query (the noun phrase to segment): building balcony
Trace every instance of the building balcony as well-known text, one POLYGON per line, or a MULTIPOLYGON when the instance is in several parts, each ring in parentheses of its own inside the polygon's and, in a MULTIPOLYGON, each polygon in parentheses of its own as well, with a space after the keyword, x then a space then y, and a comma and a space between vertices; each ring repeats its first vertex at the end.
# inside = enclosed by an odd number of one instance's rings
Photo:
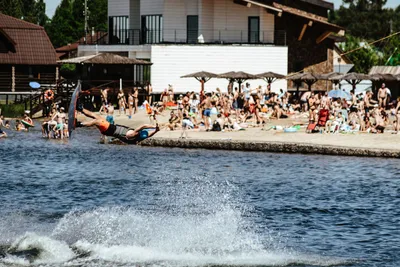
MULTIPOLYGON (((127 29, 113 30, 107 36, 100 39, 95 36, 88 36, 94 40, 86 40, 86 44, 117 45, 133 45, 156 44, 191 44, 195 45, 208 44, 217 44, 221 45, 240 44, 267 45, 286 46, 286 31, 257 31, 235 30, 195 30, 191 31, 177 29, 151 30, 127 29)), ((79 44, 85 45, 84 41, 79 44)))

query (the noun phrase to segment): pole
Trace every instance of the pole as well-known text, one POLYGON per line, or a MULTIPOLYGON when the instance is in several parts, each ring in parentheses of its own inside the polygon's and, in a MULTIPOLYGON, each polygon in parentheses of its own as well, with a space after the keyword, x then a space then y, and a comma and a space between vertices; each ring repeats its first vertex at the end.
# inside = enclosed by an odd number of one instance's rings
POLYGON ((84 5, 84 19, 85 23, 84 28, 84 43, 87 44, 87 40, 86 36, 87 38, 88 28, 88 20, 89 18, 88 13, 87 0, 85 0, 84 5))

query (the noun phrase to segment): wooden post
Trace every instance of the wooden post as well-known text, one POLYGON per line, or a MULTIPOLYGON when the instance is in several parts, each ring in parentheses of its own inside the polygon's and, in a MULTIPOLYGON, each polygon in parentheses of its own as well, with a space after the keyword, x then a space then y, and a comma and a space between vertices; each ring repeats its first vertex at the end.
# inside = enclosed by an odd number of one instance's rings
POLYGON ((304 35, 307 28, 308 24, 304 24, 301 32, 298 38, 298 41, 301 41, 304 35))
POLYGON ((14 91, 15 93, 15 66, 12 66, 12 89, 11 87, 13 93, 14 91))
POLYGON ((8 103, 9 95, 7 93, 6 98, 6 105, 8 105, 8 103))
POLYGON ((60 67, 56 66, 56 71, 55 76, 56 74, 55 80, 56 78, 56 83, 58 83, 59 77, 59 68, 60 67))

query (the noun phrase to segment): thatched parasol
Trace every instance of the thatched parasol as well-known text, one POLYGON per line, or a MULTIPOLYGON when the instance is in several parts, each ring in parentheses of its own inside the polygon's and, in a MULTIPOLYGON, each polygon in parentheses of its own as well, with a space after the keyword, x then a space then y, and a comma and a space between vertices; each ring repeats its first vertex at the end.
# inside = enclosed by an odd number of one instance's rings
POLYGON ((98 64, 119 65, 152 65, 152 63, 147 61, 130 58, 111 53, 99 53, 99 54, 74 58, 58 61, 58 63, 83 64, 98 64))
POLYGON ((394 75, 390 74, 382 74, 377 73, 369 75, 369 79, 372 81, 396 81, 397 79, 394 75))
POLYGON ((218 78, 225 78, 229 80, 231 82, 229 83, 236 82, 239 84, 239 92, 241 89, 241 85, 244 81, 252 79, 258 79, 256 75, 254 75, 241 71, 237 72, 231 71, 233 72, 229 72, 218 75, 218 78))
POLYGON ((329 72, 331 73, 327 73, 321 74, 319 76, 320 80, 324 80, 339 81, 338 77, 339 77, 344 74, 337 72, 329 72))
POLYGON ((291 80, 295 82, 297 86, 297 91, 299 91, 299 89, 301 82, 305 82, 308 86, 309 87, 309 91, 311 91, 311 89, 312 85, 320 79, 319 75, 307 72, 305 73, 298 73, 293 75, 289 75, 285 78, 288 80, 291 80))
POLYGON ((204 71, 200 71, 202 72, 198 72, 182 76, 180 77, 183 78, 194 78, 201 82, 201 86, 200 95, 202 101, 202 99, 204 95, 204 84, 210 80, 211 78, 215 78, 219 76, 216 74, 204 71))
POLYGON ((285 76, 277 73, 271 72, 264 72, 266 73, 262 73, 257 75, 254 75, 260 79, 264 79, 269 85, 278 79, 282 79, 286 77, 285 76))
POLYGON ((363 80, 369 80, 369 76, 365 74, 359 73, 349 73, 347 74, 343 74, 343 75, 331 78, 331 80, 337 79, 340 80, 345 80, 350 84, 352 85, 352 90, 355 90, 357 84, 358 84, 363 80))

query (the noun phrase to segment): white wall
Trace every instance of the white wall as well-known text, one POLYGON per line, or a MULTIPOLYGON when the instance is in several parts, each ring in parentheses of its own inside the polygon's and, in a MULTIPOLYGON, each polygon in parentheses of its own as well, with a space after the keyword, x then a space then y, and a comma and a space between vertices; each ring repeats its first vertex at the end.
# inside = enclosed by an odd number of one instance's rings
POLYGON ((141 0, 141 15, 162 15, 164 11, 164 0, 141 0))
POLYGON ((129 17, 130 29, 140 29, 141 18, 140 9, 140 0, 130 0, 130 12, 129 17))
MULTIPOLYGON (((287 75, 288 47, 261 46, 201 46, 179 45, 152 45, 151 60, 153 64, 151 68, 151 81, 155 92, 160 92, 167 88, 168 84, 172 84, 176 92, 194 91, 199 92, 200 88, 200 84, 195 78, 180 78, 181 76, 200 71, 206 71, 219 74, 230 71, 244 71, 253 74, 258 74, 264 72, 271 71, 287 75)), ((212 79, 205 84, 206 91, 211 91, 219 87, 222 91, 226 91, 228 81, 224 79, 212 79)), ((281 80, 272 84, 272 89, 286 89, 287 85, 286 80, 281 80)), ((262 80, 249 81, 253 89, 260 85, 265 86, 267 83, 262 80)))
POLYGON ((129 7, 130 5, 130 1, 128 0, 109 0, 108 3, 108 16, 129 16, 129 11, 130 11, 129 7))
POLYGON ((199 34, 202 34, 206 43, 213 39, 214 35, 213 30, 214 32, 214 0, 198 0, 200 1, 199 8, 199 34))
POLYGON ((221 33, 221 39, 225 40, 229 42, 238 42, 240 41, 247 42, 248 38, 248 16, 260 16, 260 7, 253 5, 249 8, 241 5, 235 4, 230 0, 219 0, 214 2, 214 39, 218 40, 221 33))

